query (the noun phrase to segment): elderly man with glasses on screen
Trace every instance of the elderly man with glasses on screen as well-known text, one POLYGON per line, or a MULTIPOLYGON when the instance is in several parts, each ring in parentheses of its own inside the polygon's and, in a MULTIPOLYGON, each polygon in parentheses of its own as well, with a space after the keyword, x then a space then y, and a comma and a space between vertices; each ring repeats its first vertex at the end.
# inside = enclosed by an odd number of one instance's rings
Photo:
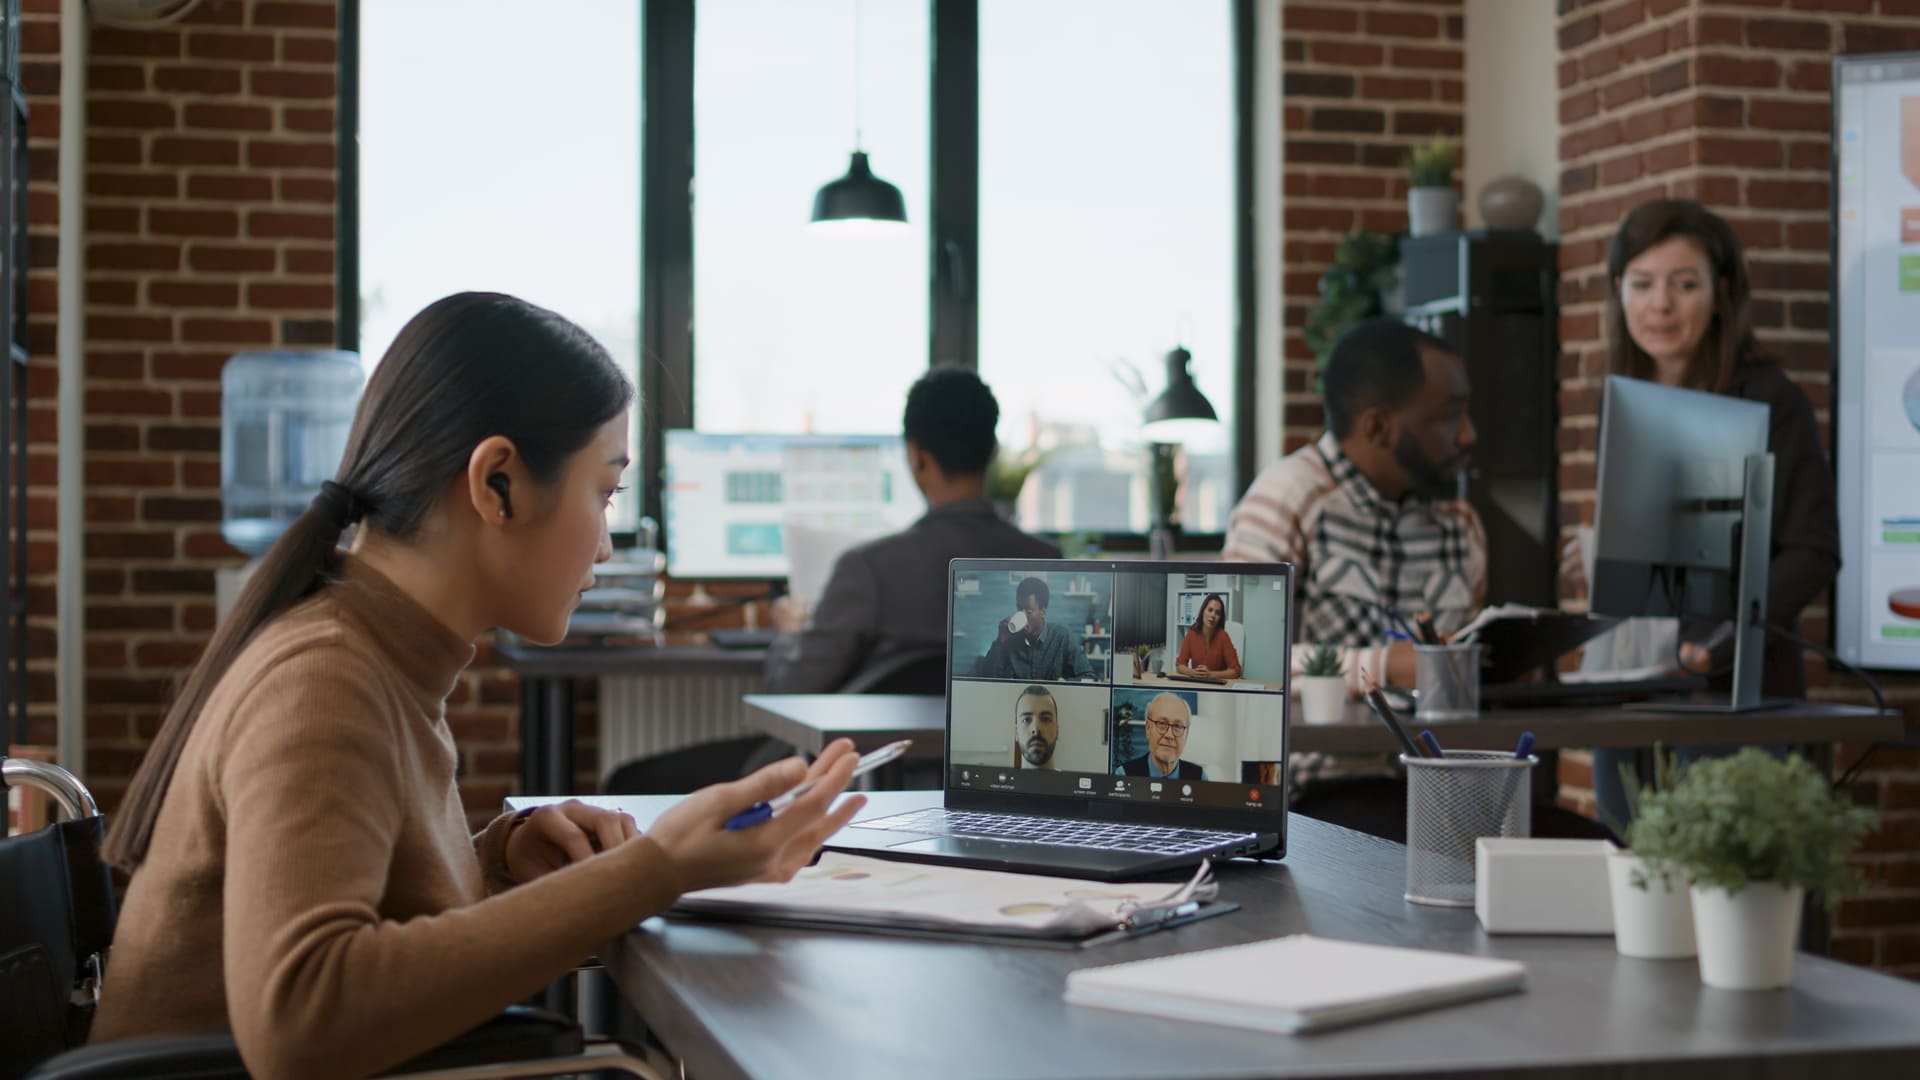
POLYGON ((1115 775, 1194 781, 1204 781, 1206 777, 1202 765, 1180 759, 1190 732, 1192 719, 1190 708, 1184 699, 1174 693, 1164 693, 1155 697, 1147 706, 1145 726, 1149 749, 1147 753, 1126 762, 1114 770, 1115 775))

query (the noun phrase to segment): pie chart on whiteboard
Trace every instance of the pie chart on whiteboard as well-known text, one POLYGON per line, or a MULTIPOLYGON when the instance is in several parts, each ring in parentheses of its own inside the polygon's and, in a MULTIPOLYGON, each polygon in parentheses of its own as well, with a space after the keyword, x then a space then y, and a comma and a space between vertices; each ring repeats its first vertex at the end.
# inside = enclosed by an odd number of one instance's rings
POLYGON ((1907 619, 1920 620, 1920 587, 1908 587, 1893 591, 1889 596, 1888 605, 1894 615, 1907 619))
POLYGON ((1904 384, 1902 395, 1902 402, 1907 417, 1917 430, 1920 430, 1920 369, 1916 369, 1904 384))

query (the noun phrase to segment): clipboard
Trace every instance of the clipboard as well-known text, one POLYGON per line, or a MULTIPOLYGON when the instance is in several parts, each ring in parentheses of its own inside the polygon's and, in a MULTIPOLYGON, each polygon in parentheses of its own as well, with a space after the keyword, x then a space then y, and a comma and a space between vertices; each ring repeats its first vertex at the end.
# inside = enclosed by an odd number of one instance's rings
POLYGON ((1114 884, 895 861, 829 851, 789 883, 751 885, 689 893, 665 913, 669 919, 745 923, 801 929, 866 933, 934 940, 1082 949, 1192 923, 1239 910, 1239 905, 1218 900, 1210 864, 1203 864, 1188 881, 1170 889, 1167 882, 1114 884))
POLYGON ((1562 656, 1616 625, 1619 619, 1547 609, 1509 607, 1489 609, 1454 636, 1457 642, 1482 644, 1483 663, 1481 677, 1483 685, 1511 684, 1542 668, 1550 668, 1562 656))

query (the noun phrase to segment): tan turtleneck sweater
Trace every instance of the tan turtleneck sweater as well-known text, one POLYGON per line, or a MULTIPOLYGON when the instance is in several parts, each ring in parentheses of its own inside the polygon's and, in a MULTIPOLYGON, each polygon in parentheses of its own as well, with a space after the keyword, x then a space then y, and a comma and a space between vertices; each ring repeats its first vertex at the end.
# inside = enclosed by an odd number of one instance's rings
POLYGON ((387 1068, 464 1032, 555 979, 602 944, 675 900, 680 885, 668 856, 644 836, 521 886, 508 881, 503 856, 512 820, 504 816, 470 837, 455 782, 457 752, 444 715, 444 701, 473 648, 367 565, 347 556, 341 579, 267 624, 244 649, 211 695, 179 761, 143 864, 131 880, 109 961, 93 1039, 232 1029, 249 1070, 261 1078, 363 1076, 387 1068))

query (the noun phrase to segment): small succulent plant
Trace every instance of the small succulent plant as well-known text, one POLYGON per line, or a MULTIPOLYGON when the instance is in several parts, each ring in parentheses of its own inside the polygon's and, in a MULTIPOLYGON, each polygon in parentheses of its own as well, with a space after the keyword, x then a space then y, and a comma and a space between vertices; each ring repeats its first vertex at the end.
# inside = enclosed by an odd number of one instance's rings
POLYGON ((1313 647, 1307 654, 1303 666, 1302 674, 1307 677, 1339 677, 1345 674, 1337 649, 1330 645, 1322 644, 1313 647))

